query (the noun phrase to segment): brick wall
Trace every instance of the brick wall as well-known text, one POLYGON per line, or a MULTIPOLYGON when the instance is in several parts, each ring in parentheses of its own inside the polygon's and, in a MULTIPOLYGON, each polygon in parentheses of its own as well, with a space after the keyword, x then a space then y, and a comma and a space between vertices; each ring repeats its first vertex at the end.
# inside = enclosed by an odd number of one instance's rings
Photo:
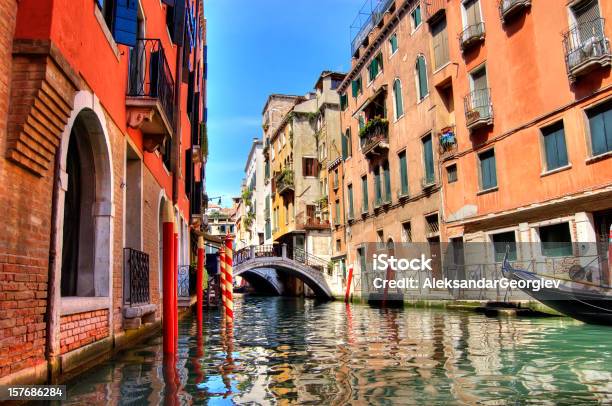
POLYGON ((149 254, 149 286, 151 303, 158 305, 155 316, 156 320, 161 317, 159 273, 159 209, 160 202, 159 199, 161 188, 147 167, 143 165, 143 219, 145 219, 142 224, 143 230, 143 251, 149 254))
POLYGON ((102 339, 109 335, 108 310, 107 309, 81 313, 72 315, 62 316, 60 323, 60 350, 61 354, 74 350, 86 345, 102 339))
POLYGON ((0 198, 0 210, 3 214, 3 225, 0 245, 0 378, 7 375, 44 362, 45 346, 45 330, 44 315, 46 311, 46 294, 49 250, 51 185, 52 181, 52 174, 49 170, 40 178, 6 160, 7 142, 6 135, 12 64, 12 40, 15 24, 17 5, 15 0, 0 0, 0 184, 4 185, 0 198))

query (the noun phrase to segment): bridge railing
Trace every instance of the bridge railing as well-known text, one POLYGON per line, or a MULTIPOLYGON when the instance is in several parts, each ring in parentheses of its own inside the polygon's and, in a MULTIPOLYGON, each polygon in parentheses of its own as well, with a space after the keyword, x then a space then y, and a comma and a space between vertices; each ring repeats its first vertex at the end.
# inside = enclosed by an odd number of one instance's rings
POLYGON ((263 245, 246 247, 235 252, 233 261, 234 265, 240 264, 256 258, 265 257, 275 257, 292 259, 319 271, 325 271, 329 263, 323 259, 311 254, 300 248, 293 248, 292 250, 288 250, 286 244, 269 244, 267 245, 263 245))

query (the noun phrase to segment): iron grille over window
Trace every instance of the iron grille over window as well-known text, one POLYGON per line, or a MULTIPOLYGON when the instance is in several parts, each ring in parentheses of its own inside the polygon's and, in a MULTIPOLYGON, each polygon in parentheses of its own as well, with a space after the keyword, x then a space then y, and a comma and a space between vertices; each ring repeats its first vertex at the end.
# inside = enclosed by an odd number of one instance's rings
POLYGON ((130 248, 124 248, 124 272, 127 285, 125 291, 125 303, 130 305, 141 304, 148 304, 150 299, 149 290, 149 255, 141 251, 130 248))

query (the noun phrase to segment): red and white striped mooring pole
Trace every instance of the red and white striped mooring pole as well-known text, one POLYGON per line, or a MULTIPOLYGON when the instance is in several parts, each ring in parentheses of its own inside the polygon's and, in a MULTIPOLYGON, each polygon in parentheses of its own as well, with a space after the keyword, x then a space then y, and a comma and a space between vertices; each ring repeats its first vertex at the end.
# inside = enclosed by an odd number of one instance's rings
POLYGON ((225 281, 226 285, 225 290, 226 297, 225 302, 225 314, 228 327, 231 327, 231 323, 233 322, 233 239, 231 236, 227 235, 225 239, 225 281))
POLYGON ((197 255, 197 259, 196 282, 196 317, 198 325, 200 327, 203 320, 203 286, 204 258, 204 240, 202 236, 198 236, 197 255))
POLYGON ((222 244, 219 250, 220 270, 219 281, 221 300, 220 306, 221 314, 222 319, 225 318, 225 303, 226 299, 225 288, 225 248, 224 241, 222 241, 222 244))

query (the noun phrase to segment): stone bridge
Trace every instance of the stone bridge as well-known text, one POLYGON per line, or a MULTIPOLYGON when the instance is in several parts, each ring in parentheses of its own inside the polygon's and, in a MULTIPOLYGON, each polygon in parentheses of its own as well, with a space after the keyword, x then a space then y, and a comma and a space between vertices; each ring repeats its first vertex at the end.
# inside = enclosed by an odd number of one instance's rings
POLYGON ((234 263, 233 272, 234 276, 241 276, 242 274, 253 273, 261 269, 272 268, 276 270, 296 277, 301 280, 314 291, 317 297, 328 299, 333 299, 331 290, 327 283, 324 273, 327 268, 327 262, 300 249, 288 250, 286 244, 281 245, 269 245, 253 246, 242 249, 236 252, 234 256, 234 263))

